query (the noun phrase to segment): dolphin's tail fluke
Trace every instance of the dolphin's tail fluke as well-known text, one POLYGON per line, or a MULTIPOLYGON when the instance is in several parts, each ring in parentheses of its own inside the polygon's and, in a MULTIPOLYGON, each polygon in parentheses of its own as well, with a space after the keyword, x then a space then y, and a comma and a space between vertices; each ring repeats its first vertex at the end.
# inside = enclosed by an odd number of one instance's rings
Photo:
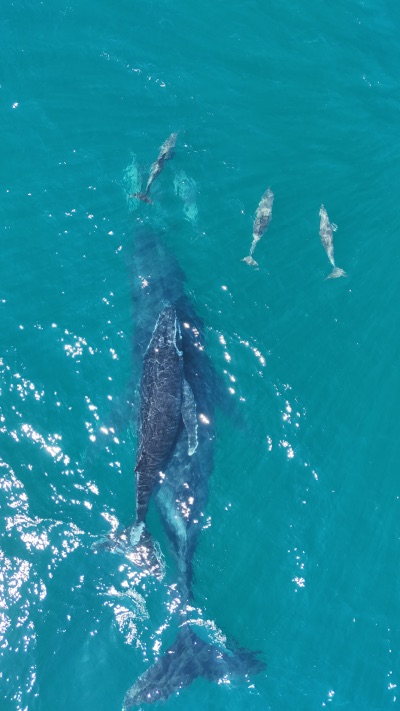
POLYGON ((136 198, 144 202, 148 203, 152 203, 152 199, 150 197, 147 192, 141 193, 142 192, 138 192, 130 195, 131 198, 136 198))
POLYGON ((251 266, 258 266, 258 264, 251 255, 249 255, 242 259, 242 260, 251 266))
POLYGON ((124 555, 147 575, 151 575, 162 576, 163 568, 163 562, 161 553, 158 545, 153 539, 143 522, 139 524, 133 524, 129 526, 121 531, 116 531, 103 537, 91 546, 95 551, 106 550, 124 555))
POLYGON ((335 265, 332 271, 326 278, 326 280, 331 279, 342 277, 347 277, 347 273, 342 269, 336 266, 335 265))
POLYGON ((145 671, 128 691, 124 700, 124 711, 128 711, 136 706, 154 703, 158 701, 167 699, 170 695, 191 684, 196 677, 202 676, 214 681, 235 677, 242 678, 262 672, 265 668, 265 664, 258 658, 257 654, 240 648, 233 651, 229 649, 224 645, 206 643, 190 628, 189 624, 184 624, 180 629, 175 643, 149 668, 145 671))

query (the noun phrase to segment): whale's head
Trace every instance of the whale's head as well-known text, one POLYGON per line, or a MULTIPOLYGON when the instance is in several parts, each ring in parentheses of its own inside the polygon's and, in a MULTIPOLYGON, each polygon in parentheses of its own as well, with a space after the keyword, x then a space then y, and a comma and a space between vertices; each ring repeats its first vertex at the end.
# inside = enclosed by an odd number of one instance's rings
POLYGON ((181 335, 180 328, 175 308, 169 304, 163 310, 159 315, 152 339, 152 345, 157 348, 174 347, 180 352, 181 344, 181 335))

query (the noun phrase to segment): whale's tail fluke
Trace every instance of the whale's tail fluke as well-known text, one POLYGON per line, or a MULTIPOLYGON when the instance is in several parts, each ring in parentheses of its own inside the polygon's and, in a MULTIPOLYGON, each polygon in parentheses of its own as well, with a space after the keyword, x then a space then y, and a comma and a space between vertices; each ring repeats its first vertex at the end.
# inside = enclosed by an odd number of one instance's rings
POLYGON ((347 277, 347 273, 342 269, 336 266, 335 265, 332 271, 326 278, 326 280, 331 279, 342 277, 347 277))
POLYGON ((162 555, 158 545, 154 540, 143 522, 139 524, 133 524, 129 526, 121 531, 116 531, 103 537, 92 545, 92 549, 96 551, 102 550, 106 550, 124 555, 147 575, 154 575, 157 577, 163 577, 163 571, 164 565, 162 555))
POLYGON ((150 203, 148 204, 152 203, 152 199, 150 197, 147 192, 141 193, 143 192, 138 192, 130 195, 130 198, 136 198, 142 201, 143 202, 150 203))
POLYGON ((175 642, 150 668, 145 671, 128 691, 125 697, 123 709, 127 711, 144 703, 150 704, 167 699, 170 695, 191 684, 194 679, 202 675, 212 681, 216 681, 229 677, 246 677, 250 674, 256 674, 262 672, 265 668, 265 664, 259 658, 257 654, 240 648, 231 651, 225 645, 211 644, 204 641, 190 628, 189 624, 184 624, 180 629, 175 642))

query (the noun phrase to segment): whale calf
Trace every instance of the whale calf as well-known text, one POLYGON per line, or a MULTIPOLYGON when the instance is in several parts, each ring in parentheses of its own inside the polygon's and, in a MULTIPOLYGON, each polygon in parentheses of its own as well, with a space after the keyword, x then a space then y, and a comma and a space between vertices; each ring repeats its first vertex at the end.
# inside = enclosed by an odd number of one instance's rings
POLYGON ((319 233, 321 240, 321 242, 325 250, 329 260, 333 268, 332 272, 325 278, 328 279, 348 276, 343 269, 336 266, 334 257, 333 238, 333 234, 337 229, 337 225, 329 221, 327 212, 323 204, 322 204, 319 211, 320 221, 320 226, 319 233))
POLYGON ((253 255, 256 245, 266 231, 272 215, 272 208, 274 199, 274 195, 270 188, 268 188, 263 195, 257 208, 253 225, 253 240, 250 248, 249 255, 241 260, 252 266, 258 266, 257 262, 254 260, 253 255))

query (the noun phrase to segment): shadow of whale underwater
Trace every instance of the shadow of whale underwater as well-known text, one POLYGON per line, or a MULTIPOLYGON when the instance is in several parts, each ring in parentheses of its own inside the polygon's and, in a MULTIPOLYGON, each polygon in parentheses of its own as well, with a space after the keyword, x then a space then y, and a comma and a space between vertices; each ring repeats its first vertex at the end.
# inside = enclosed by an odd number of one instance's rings
POLYGON ((265 666, 257 654, 226 642, 210 643, 199 637, 190 618, 193 599, 193 561, 207 499, 208 481, 213 468, 214 430, 214 405, 223 400, 224 392, 204 348, 202 324, 185 292, 183 272, 165 246, 162 235, 142 225, 134 234, 135 257, 131 272, 135 327, 133 346, 133 358, 142 370, 138 423, 138 451, 136 459, 136 520, 134 524, 110 539, 108 547, 124 552, 141 548, 141 564, 154 569, 154 549, 149 531, 145 527, 145 516, 149 499, 153 496, 172 550, 178 573, 176 588, 179 599, 178 613, 181 621, 175 641, 136 681, 124 697, 124 709, 164 700, 201 676, 213 681, 228 677, 246 678, 263 670, 265 666), (138 477, 138 462, 144 450, 150 462, 153 447, 160 451, 159 438, 164 439, 162 456, 155 455, 156 466, 141 467, 138 477), (185 382, 191 394, 185 406, 185 382), (159 476, 153 476, 156 468, 159 476), (142 527, 138 534, 138 522, 142 527))

